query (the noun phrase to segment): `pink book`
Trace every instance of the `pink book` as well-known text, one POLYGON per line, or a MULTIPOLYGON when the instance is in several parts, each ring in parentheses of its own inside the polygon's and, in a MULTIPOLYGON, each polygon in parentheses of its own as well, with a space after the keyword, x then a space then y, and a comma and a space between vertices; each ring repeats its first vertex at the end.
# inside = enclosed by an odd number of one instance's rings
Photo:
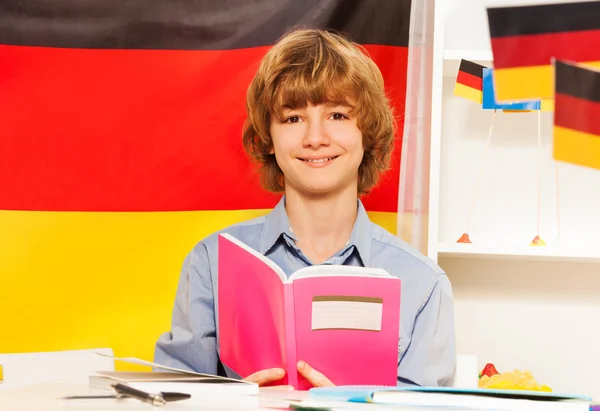
POLYGON ((297 361, 303 360, 325 375, 336 385, 396 385, 398 356, 401 280, 380 269, 350 266, 316 265, 301 269, 289 277, 272 261, 228 234, 221 234, 219 238, 218 307, 218 327, 221 362, 243 377, 263 369, 278 368, 286 369, 286 377, 272 385, 290 385, 303 391, 312 387, 297 371, 297 361))

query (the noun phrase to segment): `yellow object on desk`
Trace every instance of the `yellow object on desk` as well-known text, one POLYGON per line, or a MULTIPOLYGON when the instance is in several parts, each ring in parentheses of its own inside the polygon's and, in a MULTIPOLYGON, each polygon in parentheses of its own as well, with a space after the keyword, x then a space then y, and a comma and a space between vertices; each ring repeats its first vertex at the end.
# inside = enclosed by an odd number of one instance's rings
POLYGON ((524 371, 514 370, 516 371, 505 372, 493 375, 492 376, 482 375, 479 381, 479 388, 502 389, 529 390, 551 392, 551 388, 545 385, 539 385, 530 371, 524 371))

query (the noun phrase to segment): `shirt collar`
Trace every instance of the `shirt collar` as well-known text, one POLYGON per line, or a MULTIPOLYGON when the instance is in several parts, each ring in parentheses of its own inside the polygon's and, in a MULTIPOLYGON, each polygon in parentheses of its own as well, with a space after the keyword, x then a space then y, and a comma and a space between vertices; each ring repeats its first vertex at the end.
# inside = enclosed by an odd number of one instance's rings
MULTIPOLYGON (((285 208, 285 196, 283 196, 278 203, 266 217, 265 226, 262 237, 260 248, 261 254, 266 254, 276 243, 283 234, 293 241, 297 240, 291 229, 288 217, 285 208)), ((355 247, 364 265, 368 267, 370 264, 372 237, 372 231, 371 222, 365 209, 361 201, 357 199, 357 205, 358 209, 357 216, 348 244, 345 248, 355 247)))
POLYGON ((371 262, 372 228, 370 219, 361 201, 357 199, 358 203, 358 209, 357 216, 350 239, 349 246, 355 246, 365 267, 369 267, 371 262))
POLYGON ((272 248, 282 235, 285 235, 294 241, 297 241, 291 230, 289 220, 285 208, 285 196, 282 197, 276 206, 266 215, 265 226, 261 240, 260 253, 265 254, 272 248))

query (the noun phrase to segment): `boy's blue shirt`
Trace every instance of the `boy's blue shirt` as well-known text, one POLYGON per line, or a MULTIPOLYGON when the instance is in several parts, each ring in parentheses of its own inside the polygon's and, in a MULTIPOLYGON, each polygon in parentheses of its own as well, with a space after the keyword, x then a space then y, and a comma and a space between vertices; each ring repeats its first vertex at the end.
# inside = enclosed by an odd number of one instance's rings
MULTIPOLYGON (((398 385, 443 386, 452 384, 456 359, 452 289, 446 274, 431 260, 403 241, 370 221, 362 203, 358 199, 358 213, 348 245, 322 264, 340 264, 381 268, 402 280, 398 370, 398 385)), ((181 272, 173 310, 171 330, 161 335, 156 344, 154 361, 164 365, 212 374, 225 374, 231 377, 240 377, 219 362, 219 344, 217 307, 218 237, 219 232, 227 232, 269 258, 279 265, 288 276, 300 269, 312 264, 297 246, 285 209, 285 196, 268 215, 232 226, 211 235, 198 243, 185 259, 181 272)))

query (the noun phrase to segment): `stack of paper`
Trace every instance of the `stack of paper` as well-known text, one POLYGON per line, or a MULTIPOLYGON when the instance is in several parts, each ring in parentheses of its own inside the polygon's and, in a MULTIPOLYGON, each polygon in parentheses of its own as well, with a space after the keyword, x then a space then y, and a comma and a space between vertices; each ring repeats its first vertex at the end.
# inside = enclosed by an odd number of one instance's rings
POLYGON ((90 388, 111 389, 113 384, 119 383, 126 384, 136 389, 151 393, 164 392, 178 392, 191 394, 193 399, 195 396, 218 395, 258 395, 259 389, 257 384, 241 380, 201 373, 169 367, 135 358, 125 358, 111 357, 116 360, 134 364, 149 366, 165 371, 150 372, 138 371, 131 372, 117 371, 98 371, 88 379, 90 388))

